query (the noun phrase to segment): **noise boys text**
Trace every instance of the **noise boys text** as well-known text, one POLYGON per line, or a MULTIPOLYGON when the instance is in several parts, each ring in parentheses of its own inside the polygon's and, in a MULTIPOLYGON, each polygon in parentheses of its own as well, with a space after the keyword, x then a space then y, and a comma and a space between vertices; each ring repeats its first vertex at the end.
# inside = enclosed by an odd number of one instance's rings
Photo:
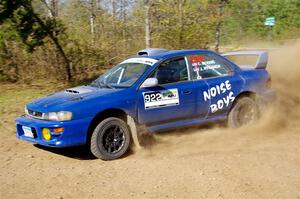
POLYGON ((231 90, 232 88, 229 80, 225 81, 220 84, 213 87, 212 87, 206 91, 203 92, 204 101, 210 100, 218 96, 227 92, 229 93, 224 97, 220 98, 219 100, 214 103, 213 102, 210 106, 210 109, 211 113, 214 113, 224 108, 224 107, 228 107, 230 103, 234 101, 235 97, 234 98, 234 94, 231 90), (231 92, 228 92, 229 91, 231 92))

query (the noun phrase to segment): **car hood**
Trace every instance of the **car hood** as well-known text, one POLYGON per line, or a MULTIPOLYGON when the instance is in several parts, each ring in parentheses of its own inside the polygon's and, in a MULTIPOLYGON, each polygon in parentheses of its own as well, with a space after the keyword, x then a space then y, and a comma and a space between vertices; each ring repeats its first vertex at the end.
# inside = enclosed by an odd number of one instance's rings
POLYGON ((70 88, 62 91, 51 94, 33 101, 27 105, 28 109, 30 109, 43 112, 56 111, 68 105, 69 104, 73 104, 83 100, 94 98, 112 93, 119 91, 121 89, 116 89, 100 88, 88 86, 80 86, 78 87, 70 88))

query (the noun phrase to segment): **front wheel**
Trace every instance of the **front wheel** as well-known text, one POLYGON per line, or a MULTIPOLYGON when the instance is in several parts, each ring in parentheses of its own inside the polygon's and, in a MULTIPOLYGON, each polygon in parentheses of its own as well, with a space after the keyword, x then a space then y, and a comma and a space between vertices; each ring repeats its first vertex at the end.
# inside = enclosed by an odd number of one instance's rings
POLYGON ((122 120, 118 118, 111 117, 101 121, 95 129, 92 135, 91 140, 90 150, 94 156, 103 160, 113 160, 119 158, 124 155, 127 151, 130 145, 130 132, 126 123, 122 120))
POLYGON ((248 97, 243 97, 239 99, 237 99, 237 100, 230 112, 228 116, 228 126, 232 128, 239 128, 239 127, 255 123, 258 120, 259 116, 259 110, 258 106, 254 100, 252 98, 248 97))

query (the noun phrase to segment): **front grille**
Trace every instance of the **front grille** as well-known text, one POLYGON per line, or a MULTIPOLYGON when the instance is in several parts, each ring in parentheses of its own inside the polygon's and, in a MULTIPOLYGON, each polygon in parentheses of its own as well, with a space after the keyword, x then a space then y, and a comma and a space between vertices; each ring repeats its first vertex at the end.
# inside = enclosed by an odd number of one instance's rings
POLYGON ((43 117, 43 113, 41 112, 39 112, 31 110, 28 109, 28 115, 34 118, 42 119, 43 117))
POLYGON ((35 128, 31 128, 32 130, 33 136, 34 134, 34 138, 37 138, 37 132, 35 128))

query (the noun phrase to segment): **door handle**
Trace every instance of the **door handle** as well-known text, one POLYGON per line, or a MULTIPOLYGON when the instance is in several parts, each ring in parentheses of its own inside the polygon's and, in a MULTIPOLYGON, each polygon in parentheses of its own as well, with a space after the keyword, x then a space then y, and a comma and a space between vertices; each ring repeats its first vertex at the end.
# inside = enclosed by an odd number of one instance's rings
POLYGON ((181 94, 187 94, 185 95, 190 94, 193 92, 189 90, 185 90, 181 92, 183 93, 181 94))

